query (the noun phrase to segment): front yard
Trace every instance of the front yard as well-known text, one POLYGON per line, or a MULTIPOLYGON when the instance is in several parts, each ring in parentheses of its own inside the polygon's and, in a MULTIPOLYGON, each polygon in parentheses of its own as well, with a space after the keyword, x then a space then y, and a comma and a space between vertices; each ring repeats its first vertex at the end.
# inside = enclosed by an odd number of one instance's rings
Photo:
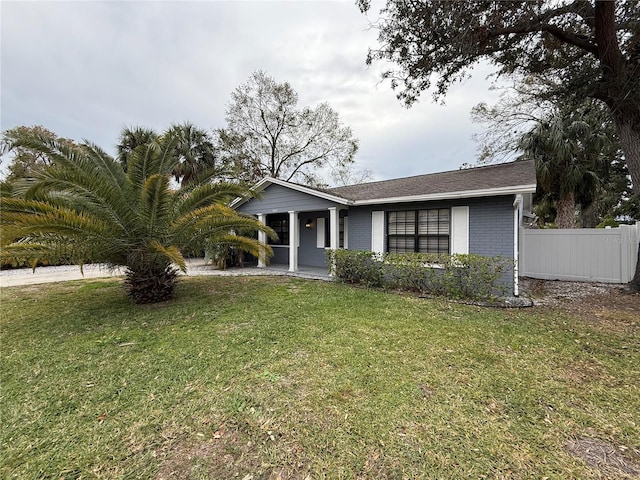
POLYGON ((594 305, 586 316, 577 310, 548 307, 520 310, 497 310, 378 292, 337 284, 278 277, 200 277, 181 280, 176 299, 161 305, 133 306, 114 279, 1 289, 1 478, 293 479, 466 478, 633 478, 640 475, 640 304, 617 310, 594 305))

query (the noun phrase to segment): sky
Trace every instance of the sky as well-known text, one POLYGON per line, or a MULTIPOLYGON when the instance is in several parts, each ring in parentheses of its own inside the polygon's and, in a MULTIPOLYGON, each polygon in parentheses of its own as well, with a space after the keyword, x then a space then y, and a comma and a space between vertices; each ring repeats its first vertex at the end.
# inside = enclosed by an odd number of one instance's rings
POLYGON ((389 83, 379 79, 387 64, 365 65, 368 49, 377 47, 377 32, 371 26, 377 19, 381 4, 375 2, 369 15, 361 14, 354 1, 265 1, 151 1, 1 2, 0 127, 2 131, 21 125, 41 125, 62 137, 91 141, 114 155, 118 137, 124 127, 142 126, 162 132, 172 124, 188 121, 203 129, 223 128, 232 90, 246 82, 253 71, 262 70, 279 82, 288 82, 299 95, 299 106, 313 107, 327 101, 359 140, 360 148, 355 160, 357 169, 371 170, 374 181, 454 169, 476 162, 477 145, 471 136, 485 128, 471 121, 470 109, 480 101, 495 102, 498 93, 490 90, 489 67, 475 68, 471 79, 450 89, 445 105, 433 103, 430 92, 425 92, 418 103, 408 110, 396 97, 389 83))

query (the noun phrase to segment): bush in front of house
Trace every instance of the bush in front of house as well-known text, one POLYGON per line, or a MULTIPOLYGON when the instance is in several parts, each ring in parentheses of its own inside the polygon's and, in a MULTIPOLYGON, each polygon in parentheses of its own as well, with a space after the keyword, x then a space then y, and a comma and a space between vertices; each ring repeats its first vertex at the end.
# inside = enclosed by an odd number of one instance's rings
POLYGON ((339 280, 345 283, 358 284, 364 285, 368 287, 379 288, 384 286, 385 268, 380 256, 368 251, 346 250, 328 250, 327 254, 332 274, 339 280))
POLYGON ((332 250, 327 253, 334 277, 343 283, 360 284, 370 287, 402 290, 459 299, 471 299, 476 300, 489 299, 506 294, 509 286, 504 283, 504 273, 513 269, 513 261, 502 257, 491 257, 472 254, 457 254, 453 255, 410 253, 401 254, 393 253, 376 253, 368 251, 342 250, 332 250))

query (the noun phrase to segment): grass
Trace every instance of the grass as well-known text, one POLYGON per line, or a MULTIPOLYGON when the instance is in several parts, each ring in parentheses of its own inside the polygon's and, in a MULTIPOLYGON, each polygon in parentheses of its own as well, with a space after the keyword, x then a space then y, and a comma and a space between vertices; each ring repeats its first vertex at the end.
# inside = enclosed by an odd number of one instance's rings
POLYGON ((640 343, 637 318, 625 332, 611 332, 554 310, 494 310, 365 290, 344 285, 278 277, 198 277, 181 280, 176 299, 161 305, 133 306, 124 296, 121 284, 111 280, 1 289, 1 478, 275 478, 413 478, 603 478, 601 472, 568 453, 566 443, 580 437, 598 438, 633 456, 640 448, 640 343))

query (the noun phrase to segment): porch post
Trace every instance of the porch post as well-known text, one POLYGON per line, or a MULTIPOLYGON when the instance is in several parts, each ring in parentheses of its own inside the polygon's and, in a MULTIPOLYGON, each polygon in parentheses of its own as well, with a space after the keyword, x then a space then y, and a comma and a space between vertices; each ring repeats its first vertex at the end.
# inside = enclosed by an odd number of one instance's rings
MULTIPOLYGON (((329 207, 329 221, 330 243, 329 247, 333 252, 339 248, 339 212, 337 207, 329 207)), ((328 266, 329 270, 329 274, 332 278, 335 274, 335 263, 328 266)))
POLYGON ((333 250, 337 250, 339 245, 339 217, 337 207, 329 207, 328 209, 330 214, 329 221, 330 243, 330 248, 333 250))
MULTIPOLYGON (((266 233, 262 231, 258 231, 258 240, 263 243, 267 243, 267 238, 266 233)), ((266 225, 266 215, 261 213, 256 215, 259 222, 263 225, 266 225)), ((266 266, 265 263, 262 258, 259 257, 258 260, 258 265, 256 265, 260 268, 264 268, 266 266)))
POLYGON ((299 232, 298 215, 296 211, 289 211, 289 271, 292 272, 296 272, 298 269, 298 243, 299 232))

